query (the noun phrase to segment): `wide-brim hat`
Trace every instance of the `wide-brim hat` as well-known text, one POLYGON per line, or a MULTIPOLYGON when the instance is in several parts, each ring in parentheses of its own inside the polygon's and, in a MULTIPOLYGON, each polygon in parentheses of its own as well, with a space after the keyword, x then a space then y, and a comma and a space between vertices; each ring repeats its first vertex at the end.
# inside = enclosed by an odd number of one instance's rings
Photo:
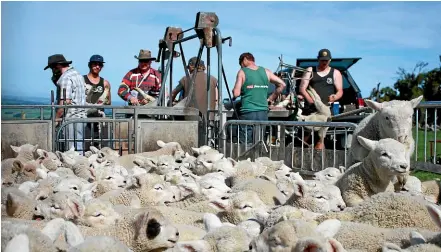
MULTIPOLYGON (((189 66, 196 66, 197 58, 198 57, 193 57, 189 60, 188 65, 189 66)), ((205 67, 205 64, 203 60, 201 59, 200 58, 199 65, 201 67, 205 67)))
POLYGON ((138 56, 135 55, 134 57, 139 60, 156 60, 156 59, 154 56, 153 58, 150 50, 142 49, 141 49, 138 56))
POLYGON ((43 69, 46 70, 52 66, 50 65, 59 64, 70 64, 73 62, 71 61, 67 61, 64 56, 63 54, 55 54, 48 57, 48 65, 43 69))

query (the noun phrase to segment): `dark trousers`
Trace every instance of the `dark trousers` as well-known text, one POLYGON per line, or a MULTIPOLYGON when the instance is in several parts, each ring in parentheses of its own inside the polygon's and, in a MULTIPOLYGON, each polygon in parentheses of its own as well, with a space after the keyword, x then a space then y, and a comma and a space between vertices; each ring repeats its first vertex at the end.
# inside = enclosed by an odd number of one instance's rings
MULTIPOLYGON (((245 137, 246 139, 246 143, 248 144, 253 143, 253 133, 254 127, 249 125, 245 126, 246 125, 240 125, 239 128, 239 139, 240 143, 245 143, 245 137)), ((251 112, 243 113, 242 112, 240 116, 239 114, 240 120, 266 121, 268 121, 268 111, 255 111, 257 112, 251 112)))
POLYGON ((112 145, 107 141, 101 141, 101 139, 108 139, 109 137, 109 123, 106 123, 105 126, 101 123, 101 131, 100 133, 98 123, 87 123, 85 129, 85 138, 93 138, 92 142, 89 140, 85 142, 85 151, 90 150, 90 146, 93 146, 98 148, 109 147, 112 145))

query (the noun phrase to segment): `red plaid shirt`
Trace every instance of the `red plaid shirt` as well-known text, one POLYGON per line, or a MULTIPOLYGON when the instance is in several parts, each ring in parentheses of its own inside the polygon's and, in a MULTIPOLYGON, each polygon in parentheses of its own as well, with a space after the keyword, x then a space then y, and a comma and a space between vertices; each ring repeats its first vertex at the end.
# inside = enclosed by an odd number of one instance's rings
POLYGON ((133 93, 133 90, 137 87, 143 91, 144 93, 154 97, 158 97, 161 86, 161 76, 160 72, 155 69, 150 68, 148 72, 144 76, 140 71, 138 67, 129 71, 123 78, 118 90, 118 95, 124 100, 130 102, 130 98, 137 93, 137 97, 139 102, 143 105, 144 98, 141 93, 137 92, 136 89, 133 93))

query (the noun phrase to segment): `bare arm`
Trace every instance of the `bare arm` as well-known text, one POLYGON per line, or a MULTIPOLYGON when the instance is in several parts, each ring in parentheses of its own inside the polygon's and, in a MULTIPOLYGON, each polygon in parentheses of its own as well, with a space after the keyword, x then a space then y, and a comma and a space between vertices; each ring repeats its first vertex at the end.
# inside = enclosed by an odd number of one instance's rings
POLYGON ((300 85, 299 90, 300 94, 304 97, 309 104, 313 104, 314 102, 312 98, 308 93, 306 90, 309 84, 309 79, 311 78, 312 68, 313 67, 309 67, 305 70, 307 70, 303 75, 300 85))
POLYGON ((276 88, 274 92, 272 93, 268 99, 268 101, 272 102, 273 101, 281 94, 283 90, 286 86, 285 82, 271 71, 269 69, 265 69, 265 70, 270 82, 276 85, 276 88))
POLYGON ((236 79, 235 85, 233 89, 233 97, 236 98, 240 96, 242 86, 245 80, 245 75, 243 71, 241 70, 239 70, 237 74, 236 79))
POLYGON ((334 102, 340 100, 343 94, 343 84, 341 72, 339 70, 335 69, 334 72, 334 85, 336 89, 336 94, 332 95, 329 98, 330 102, 334 102))
POLYGON ((110 105, 111 103, 111 88, 110 84, 106 79, 104 82, 104 88, 107 89, 108 89, 107 102, 105 105, 110 105))
POLYGON ((171 95, 171 101, 173 102, 178 94, 182 91, 183 87, 183 86, 180 82, 172 92, 171 95))

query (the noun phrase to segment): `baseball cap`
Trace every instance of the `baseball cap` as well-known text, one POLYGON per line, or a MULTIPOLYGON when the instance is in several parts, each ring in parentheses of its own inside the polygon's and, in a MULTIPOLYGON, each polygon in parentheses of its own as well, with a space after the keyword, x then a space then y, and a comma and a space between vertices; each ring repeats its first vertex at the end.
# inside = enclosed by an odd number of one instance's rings
POLYGON ((100 55, 92 55, 89 61, 90 62, 98 62, 105 63, 103 57, 100 55))
POLYGON ((327 49, 321 49, 318 53, 318 57, 317 55, 318 60, 329 60, 333 57, 331 57, 331 52, 327 49))
MULTIPOLYGON (((194 57, 190 59, 188 63, 188 66, 196 66, 197 58, 198 57, 194 57)), ((199 63, 199 66, 205 66, 205 64, 203 60, 201 59, 199 63)))

